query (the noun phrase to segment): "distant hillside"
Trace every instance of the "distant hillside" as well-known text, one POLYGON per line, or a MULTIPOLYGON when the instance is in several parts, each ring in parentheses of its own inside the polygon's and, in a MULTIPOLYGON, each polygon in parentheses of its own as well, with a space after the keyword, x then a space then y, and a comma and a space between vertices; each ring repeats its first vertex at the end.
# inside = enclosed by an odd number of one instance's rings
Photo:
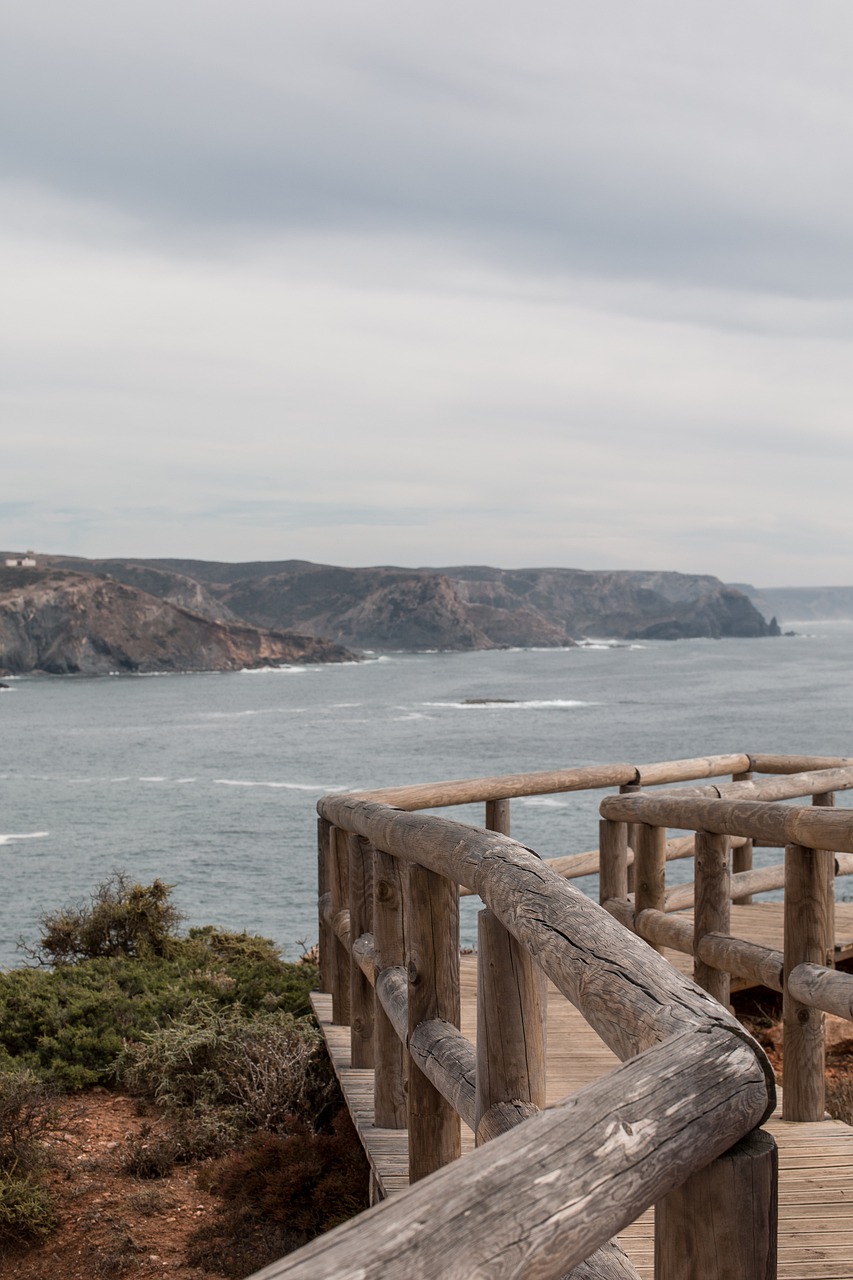
POLYGON ((853 620, 853 586, 816 587, 756 588, 749 585, 744 585, 739 588, 748 595, 756 607, 767 617, 776 616, 781 625, 799 621, 840 620, 853 620))
POLYGON ((413 569, 397 567, 348 568, 297 561, 270 561, 236 564, 173 559, 85 561, 43 556, 39 562, 90 570, 177 602, 193 601, 192 607, 224 620, 240 618, 258 627, 293 630, 362 649, 484 649, 509 646, 566 646, 584 638, 659 639, 769 635, 770 627, 744 593, 710 576, 660 572, 547 569, 506 570, 483 566, 413 569))
POLYGON ((46 673, 99 675, 114 672, 220 671, 289 663, 335 662, 353 658, 345 648, 313 637, 257 628, 244 622, 214 622, 135 587, 96 575, 49 568, 0 568, 0 674, 46 673))

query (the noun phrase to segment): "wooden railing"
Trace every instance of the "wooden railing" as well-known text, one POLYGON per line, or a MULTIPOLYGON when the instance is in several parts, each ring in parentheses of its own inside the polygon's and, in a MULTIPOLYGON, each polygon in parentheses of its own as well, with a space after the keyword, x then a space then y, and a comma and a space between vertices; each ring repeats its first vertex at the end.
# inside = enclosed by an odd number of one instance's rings
MULTIPOLYGON (((653 764, 603 766, 325 797, 320 801, 319 848, 321 986, 332 995, 333 1021, 351 1027, 351 1065, 374 1069, 375 1125, 408 1130, 410 1188, 261 1272, 265 1279, 492 1277, 628 1277, 636 1274, 613 1237, 655 1203, 657 1280, 682 1278, 687 1257, 704 1257, 706 1278, 775 1276, 775 1145, 759 1127, 775 1106, 774 1076, 762 1051, 713 994, 687 980, 645 942, 687 945, 686 925, 701 977, 724 962, 774 975, 776 960, 725 936, 729 846, 736 843, 745 876, 753 840, 796 841, 788 892, 826 900, 829 860, 853 849, 853 816, 825 808, 795 809, 777 800, 853 786, 853 760, 734 755, 653 764), (547 864, 508 836, 511 797, 615 787, 621 791, 601 804, 600 875, 605 911, 573 887, 565 876, 599 870, 599 851, 547 864), (623 1063, 611 1074, 544 1111, 546 976, 586 1019, 623 1063), (458 895, 477 893, 486 905, 479 918, 476 1048, 460 1032, 458 895), (665 861, 696 849, 696 931, 666 909, 665 861), (416 811, 474 802, 486 804, 486 830, 416 811), (739 781, 663 794, 639 789, 725 776, 739 781), (475 1132, 478 1149, 460 1161, 460 1118, 475 1132), (667 843, 665 826, 694 829, 698 836, 667 843), (771 800, 752 798, 764 786, 782 788, 771 800), (633 848, 636 890, 628 889, 633 848), (820 770, 820 778, 784 777, 820 770)), ((823 968, 828 946, 825 919, 817 910, 799 929, 807 943, 781 962, 801 1009, 839 1007, 837 976, 823 968)), ((733 890, 742 898, 753 884, 740 879, 733 890)))
POLYGON ((653 946, 667 946, 694 956, 694 981, 723 1003, 728 1003, 731 975, 783 992, 783 1119, 798 1121, 822 1120, 825 1112, 824 1011, 853 1019, 853 975, 833 971, 835 875, 853 873, 853 811, 833 809, 835 791, 853 787, 853 767, 801 772, 782 779, 766 779, 677 792, 611 797, 602 801, 600 901, 609 912, 653 946), (782 952, 731 936, 730 904, 749 894, 784 887, 784 938, 782 952), (665 892, 666 836, 667 827, 691 828, 695 833, 695 882, 665 892), (732 837, 785 848, 785 863, 737 874, 729 872, 732 837), (628 838, 634 843, 635 894, 628 893, 628 838), (812 806, 793 807, 777 800, 811 796, 812 806), (685 906, 694 906, 692 923, 671 913, 685 906))

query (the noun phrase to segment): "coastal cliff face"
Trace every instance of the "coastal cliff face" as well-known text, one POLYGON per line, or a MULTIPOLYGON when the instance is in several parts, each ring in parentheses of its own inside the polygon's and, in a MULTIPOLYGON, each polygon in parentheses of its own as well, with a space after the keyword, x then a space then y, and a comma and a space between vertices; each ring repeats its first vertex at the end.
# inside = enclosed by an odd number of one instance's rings
POLYGON ((349 568, 296 561, 229 563, 182 560, 122 560, 88 561, 44 556, 39 562, 60 571, 84 570, 157 597, 181 610, 222 624, 233 637, 240 621, 264 630, 294 632, 361 649, 445 650, 569 646, 587 637, 627 640, 765 636, 774 633, 745 593, 710 576, 650 571, 587 571, 563 568, 507 570, 480 565, 417 570, 397 567, 349 568))
POLYGON ((345 661, 354 657, 345 649, 322 639, 282 631, 261 629, 244 622, 218 622, 200 616, 132 586, 96 576, 62 570, 0 569, 0 672, 8 675, 31 673, 100 675, 119 672, 223 671, 282 664, 345 661))
POLYGON ((587 571, 563 568, 514 570, 475 566, 412 570, 397 567, 351 568, 290 561, 233 564, 184 560, 114 561, 74 562, 172 599, 202 599, 209 616, 243 619, 259 627, 292 629, 354 647, 376 649, 483 649, 511 646, 564 647, 586 637, 630 640, 769 635, 771 629, 745 593, 710 576, 650 571, 587 571))

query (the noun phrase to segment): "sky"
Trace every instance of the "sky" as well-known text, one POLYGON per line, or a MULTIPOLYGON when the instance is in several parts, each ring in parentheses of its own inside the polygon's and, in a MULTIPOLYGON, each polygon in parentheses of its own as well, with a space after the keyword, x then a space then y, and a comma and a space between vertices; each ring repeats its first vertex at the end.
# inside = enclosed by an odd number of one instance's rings
POLYGON ((767 586, 853 583, 853 430, 853 7, 848 0, 524 0, 145 0, 0 0, 0 548, 78 555, 308 560, 342 564, 553 566, 681 570, 767 586))

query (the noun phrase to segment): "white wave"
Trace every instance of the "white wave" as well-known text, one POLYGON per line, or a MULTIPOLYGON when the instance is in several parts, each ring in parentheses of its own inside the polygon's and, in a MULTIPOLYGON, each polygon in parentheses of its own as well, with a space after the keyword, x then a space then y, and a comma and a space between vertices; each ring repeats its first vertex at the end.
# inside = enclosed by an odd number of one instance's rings
POLYGON ((50 832, 44 831, 37 831, 28 833, 20 833, 0 834, 0 845, 5 845, 11 843, 30 839, 43 838, 48 836, 50 832))
POLYGON ((471 710, 504 710, 509 711, 535 709, 560 709, 597 706, 601 703, 567 699, 545 699, 512 701, 499 699, 491 700, 485 698, 480 700, 445 702, 429 702, 421 704, 426 707, 471 710))
POLYGON ((404 721, 421 720, 427 720, 433 718, 420 712, 410 712, 405 714, 393 717, 394 720, 398 722, 404 721))
POLYGON ((597 637, 588 637, 577 642, 577 647, 581 649, 622 649, 631 647, 626 641, 615 638, 597 637))
POLYGON ((515 804, 522 805, 529 807, 561 808, 567 808, 566 802, 551 797, 543 796, 537 797, 523 797, 517 798, 514 802, 515 804))
POLYGON ((262 710, 258 709, 243 710, 230 712, 210 712, 200 713, 198 718, 201 720, 207 720, 226 719, 250 717, 262 714, 262 710))
POLYGON ((131 780, 129 774, 124 776, 114 777, 109 780, 112 783, 122 783, 127 782, 131 780))
POLYGON ((215 784, 239 787, 281 789, 322 793, 345 790, 343 787, 326 786, 321 784, 302 784, 272 781, 250 780, 215 779, 215 784))
POLYGON ((305 674, 307 670, 305 666, 284 664, 276 666, 266 666, 254 668, 241 668, 239 673, 252 675, 278 673, 305 674))
POLYGON ((163 783, 167 781, 166 776, 158 776, 142 776, 137 779, 141 782, 150 783, 163 783))

